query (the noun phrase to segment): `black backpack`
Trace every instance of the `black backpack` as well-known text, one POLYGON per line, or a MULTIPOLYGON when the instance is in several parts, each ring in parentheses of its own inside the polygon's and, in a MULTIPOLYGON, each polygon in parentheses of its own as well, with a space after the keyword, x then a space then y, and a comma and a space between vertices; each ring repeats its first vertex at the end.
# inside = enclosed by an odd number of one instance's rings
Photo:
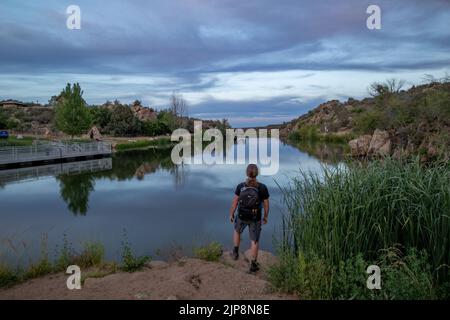
POLYGON ((248 186, 244 183, 244 187, 241 189, 238 202, 239 203, 238 214, 240 219, 246 221, 253 220, 257 220, 257 215, 260 208, 260 201, 259 192, 258 188, 248 186))

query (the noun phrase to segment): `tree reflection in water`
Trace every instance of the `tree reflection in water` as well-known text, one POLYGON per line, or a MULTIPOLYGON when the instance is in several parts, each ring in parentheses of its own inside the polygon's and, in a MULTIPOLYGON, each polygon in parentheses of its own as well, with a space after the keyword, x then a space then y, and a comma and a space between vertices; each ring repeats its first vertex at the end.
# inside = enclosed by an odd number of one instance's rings
POLYGON ((94 190, 95 183, 95 179, 91 173, 83 173, 79 174, 66 174, 55 177, 59 181, 60 189, 60 195, 62 199, 66 202, 69 210, 75 215, 84 215, 87 213, 89 206, 89 197, 90 193, 94 190))
POLYGON ((60 196, 67 204, 69 210, 75 215, 86 215, 89 208, 89 197, 91 192, 95 190, 95 180, 104 178, 119 181, 131 180, 132 179, 143 180, 145 176, 154 173, 159 170, 167 170, 174 178, 175 187, 177 188, 183 185, 185 181, 186 175, 183 167, 179 167, 173 164, 171 160, 171 149, 167 148, 158 149, 138 150, 117 153, 113 155, 112 162, 112 168, 108 170, 103 170, 91 172, 85 172, 74 174, 65 174, 57 176, 56 178, 60 186, 60 196))

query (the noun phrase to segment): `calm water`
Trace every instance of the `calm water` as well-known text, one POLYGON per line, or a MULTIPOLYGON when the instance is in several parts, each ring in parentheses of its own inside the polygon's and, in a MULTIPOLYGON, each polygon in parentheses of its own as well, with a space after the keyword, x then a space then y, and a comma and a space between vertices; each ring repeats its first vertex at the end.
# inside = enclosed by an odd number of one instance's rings
MULTIPOLYGON (((0 259, 17 264, 27 263, 40 255, 42 239, 46 239, 51 259, 66 237, 76 250, 86 241, 99 241, 105 245, 107 259, 119 259, 124 230, 127 238, 136 252, 157 257, 160 252, 168 252, 171 248, 180 246, 187 248, 214 240, 221 242, 226 246, 231 247, 232 226, 228 219, 228 212, 235 186, 244 179, 245 166, 216 165, 174 166, 170 158, 170 149, 152 149, 115 154, 112 158, 0 171, 0 259)), ((300 148, 280 143, 280 169, 277 175, 269 177, 260 177, 260 181, 269 186, 271 205, 269 223, 264 227, 261 242, 261 249, 273 250, 273 237, 278 232, 283 211, 282 196, 276 184, 286 185, 291 177, 300 169, 318 171, 323 163, 334 164, 328 159, 339 158, 343 149, 322 145, 305 145, 300 148)), ((248 246, 248 234, 246 229, 243 245, 248 246)))

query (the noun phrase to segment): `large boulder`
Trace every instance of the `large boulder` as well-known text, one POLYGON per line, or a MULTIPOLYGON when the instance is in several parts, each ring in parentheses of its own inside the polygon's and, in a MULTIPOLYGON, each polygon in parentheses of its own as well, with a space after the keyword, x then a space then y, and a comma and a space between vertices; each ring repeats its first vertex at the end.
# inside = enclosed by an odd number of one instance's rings
POLYGON ((88 134, 89 138, 97 141, 101 141, 102 140, 102 136, 99 130, 96 126, 94 126, 89 130, 88 134))
POLYGON ((349 141, 350 150, 352 156, 365 156, 369 153, 368 152, 372 138, 372 136, 370 135, 363 135, 358 138, 349 141))
POLYGON ((376 129, 371 139, 368 151, 368 154, 373 155, 382 156, 386 156, 390 155, 392 147, 392 144, 389 133, 387 131, 376 129))

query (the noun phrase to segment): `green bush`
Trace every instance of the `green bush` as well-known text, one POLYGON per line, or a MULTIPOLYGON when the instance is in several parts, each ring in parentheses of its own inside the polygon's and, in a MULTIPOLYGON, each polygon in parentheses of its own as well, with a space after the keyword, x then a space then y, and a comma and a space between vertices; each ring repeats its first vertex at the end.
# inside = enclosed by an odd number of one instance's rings
POLYGON ((106 131, 116 136, 134 136, 138 135, 142 133, 142 123, 133 113, 133 112, 129 106, 119 104, 115 104, 113 108, 109 123, 106 127, 106 131))
POLYGON ((124 239, 122 242, 122 254, 121 252, 122 259, 121 270, 125 271, 126 272, 134 272, 143 269, 146 263, 152 259, 148 256, 136 256, 133 252, 130 246, 130 245, 126 239, 126 234, 124 234, 124 239))
POLYGON ((100 106, 94 106, 90 108, 93 124, 96 125, 103 134, 109 133, 108 128, 108 126, 111 120, 112 115, 112 111, 106 107, 100 106))
POLYGON ((10 127, 10 120, 7 114, 1 109, 0 110, 0 130, 7 129, 11 128, 10 127))
POLYGON ((40 277, 48 274, 53 272, 54 270, 52 263, 45 257, 40 259, 37 263, 33 263, 25 270, 23 275, 21 276, 22 280, 26 280, 40 277))
POLYGON ((216 242, 213 242, 209 244, 208 245, 196 248, 194 248, 194 256, 197 258, 208 261, 218 261, 220 257, 221 257, 223 252, 221 244, 220 244, 216 242))
POLYGON ((99 266, 103 262, 105 250, 103 245, 99 242, 95 242, 91 243, 88 242, 84 244, 84 247, 81 253, 75 257, 75 264, 83 268, 93 267, 94 266, 99 266))
POLYGON ((375 129, 384 129, 386 124, 386 119, 384 113, 377 110, 373 110, 363 113, 359 114, 353 118, 353 126, 356 132, 363 134, 372 134, 375 129))
POLYGON ((19 281, 19 276, 17 271, 15 271, 8 267, 4 265, 0 264, 0 288, 7 287, 11 286, 15 284, 19 281))

